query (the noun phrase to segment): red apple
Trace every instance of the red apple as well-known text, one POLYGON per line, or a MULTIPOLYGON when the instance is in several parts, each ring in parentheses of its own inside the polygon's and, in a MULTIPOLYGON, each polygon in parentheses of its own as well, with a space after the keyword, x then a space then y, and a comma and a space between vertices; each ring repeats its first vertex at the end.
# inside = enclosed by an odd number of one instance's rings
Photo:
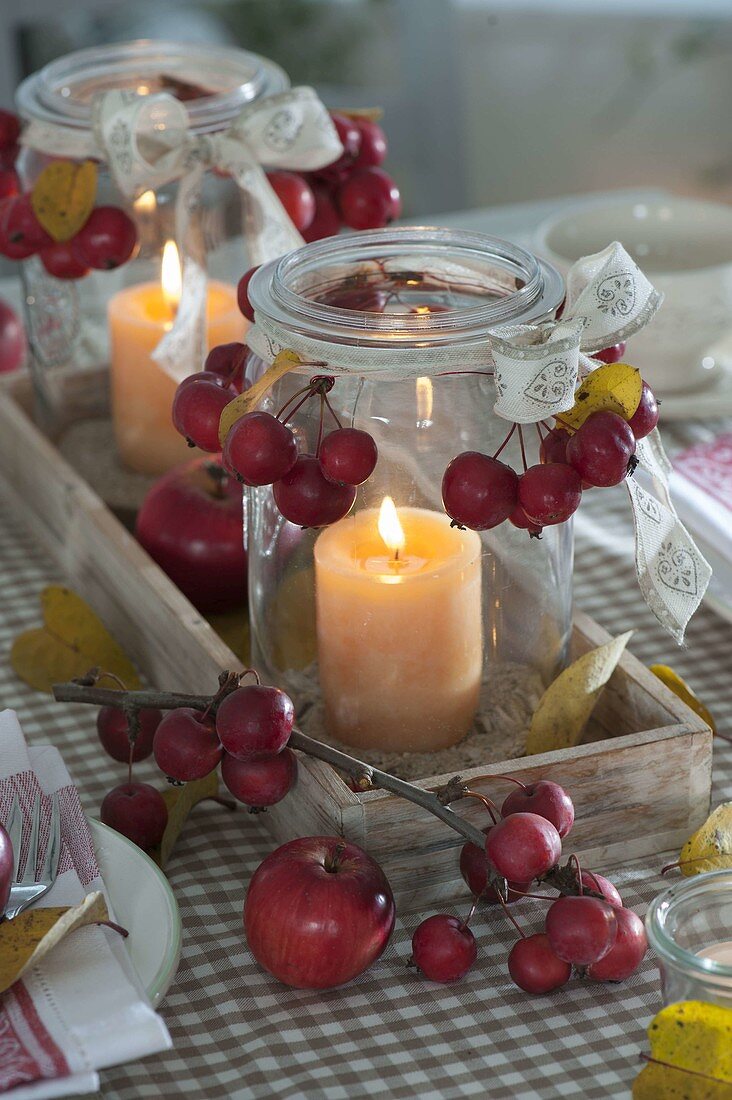
POLYGON ((533 784, 517 788, 508 795, 501 808, 501 812, 504 817, 521 812, 531 812, 549 820, 556 828, 561 838, 568 834, 574 822, 574 807, 570 798, 561 786, 549 780, 540 780, 533 784))
POLYGON ((147 850, 159 844, 162 839, 168 820, 167 806, 160 792, 149 784, 134 782, 119 785, 108 792, 101 805, 100 816, 102 821, 131 840, 141 848, 147 850))
POLYGON ((228 610, 242 605, 246 599, 246 572, 247 564, 241 487, 216 460, 203 458, 173 469, 156 482, 148 493, 137 516, 135 533, 143 547, 199 610, 205 613, 228 610))
POLYGON ((9 836, 4 826, 0 822, 0 915, 4 912, 8 899, 13 878, 14 856, 12 844, 9 836))
POLYGON ((342 838, 317 836, 296 839, 279 847, 262 862, 250 881, 244 909, 244 928, 250 949, 261 966, 284 984, 297 988, 326 989, 344 984, 363 972, 383 953, 393 929, 396 911, 391 889, 382 869, 364 850, 342 838))
POLYGON ((23 325, 17 314, 8 303, 0 298, 0 373, 11 372, 21 367, 25 360, 27 351, 27 344, 23 325))

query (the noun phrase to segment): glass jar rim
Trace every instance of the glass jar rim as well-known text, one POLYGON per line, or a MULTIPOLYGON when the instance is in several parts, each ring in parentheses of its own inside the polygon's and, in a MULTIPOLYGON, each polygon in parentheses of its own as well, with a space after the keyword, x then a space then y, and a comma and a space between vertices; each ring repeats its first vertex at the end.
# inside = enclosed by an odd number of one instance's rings
POLYGON ((352 343, 374 347, 414 347, 473 342, 486 338, 493 327, 533 322, 551 315, 564 297, 564 281, 555 267, 512 242, 480 233, 428 226, 410 226, 373 230, 327 238, 295 250, 257 270, 249 283, 248 296, 254 309, 277 324, 307 336, 334 343, 352 343), (362 263, 382 257, 386 249, 400 254, 431 255, 492 265, 501 271, 514 274, 523 285, 497 300, 429 314, 386 314, 344 308, 319 302, 291 288, 293 283, 328 263, 344 265, 362 263))
POLYGON ((73 90, 99 80, 101 90, 130 87, 133 82, 179 70, 182 79, 208 81, 218 91, 185 101, 191 128, 195 133, 209 133, 225 128, 247 104, 261 97, 286 90, 290 80, 280 67, 268 59, 238 48, 204 44, 141 39, 133 41, 86 48, 55 59, 23 81, 16 92, 16 105, 23 118, 79 129, 90 129, 92 117, 91 100, 74 97, 73 90))
POLYGON ((676 907, 686 901, 707 893, 719 893, 721 887, 727 900, 732 904, 732 871, 720 870, 692 876, 667 888, 654 898, 648 909, 645 922, 650 944, 662 959, 706 978, 728 981, 732 979, 732 966, 689 951, 679 945, 666 930, 666 921, 676 907))

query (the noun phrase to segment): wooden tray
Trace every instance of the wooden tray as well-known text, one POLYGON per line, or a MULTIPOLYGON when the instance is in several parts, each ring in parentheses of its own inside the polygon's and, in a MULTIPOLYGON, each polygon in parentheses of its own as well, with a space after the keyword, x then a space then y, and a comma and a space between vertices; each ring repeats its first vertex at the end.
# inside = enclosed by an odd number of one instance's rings
MULTIPOLYGON (((64 571, 71 585, 92 605, 152 685, 175 690, 210 693, 222 668, 242 668, 237 658, 59 453, 31 419, 29 379, 22 375, 0 383, 0 467, 9 495, 40 541, 64 571)), ((602 695, 593 717, 593 740, 574 748, 496 763, 462 773, 468 782, 476 775, 508 773, 528 782, 539 777, 553 778, 567 788, 575 803, 577 818, 571 837, 572 849, 599 871, 618 862, 677 848, 707 816, 710 800, 712 736, 708 726, 629 653, 625 654, 602 695)), ((383 791, 355 794, 330 766, 316 760, 302 758, 297 791, 263 817, 278 842, 300 835, 340 833, 364 846, 384 867, 402 907, 456 897, 464 888, 458 872, 459 837, 431 815, 383 791)), ((607 633, 584 614, 576 614, 572 644, 573 658, 609 639, 607 633)), ((485 823, 475 800, 466 800, 459 811, 480 826, 485 823)), ((507 789, 504 783, 483 781, 476 787, 501 799, 507 789)), ((426 788, 440 788, 451 776, 432 776, 420 782, 426 788)), ((97 408, 87 379, 86 409, 97 408)))

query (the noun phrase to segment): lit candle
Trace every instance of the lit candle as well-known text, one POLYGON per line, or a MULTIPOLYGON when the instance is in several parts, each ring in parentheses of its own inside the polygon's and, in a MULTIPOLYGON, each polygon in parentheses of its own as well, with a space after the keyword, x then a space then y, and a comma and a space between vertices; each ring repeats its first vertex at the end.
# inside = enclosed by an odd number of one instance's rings
POLYGON ((325 709, 326 729, 335 739, 351 745, 402 751, 434 751, 456 743, 469 731, 477 708, 482 675, 481 542, 476 532, 451 528, 448 516, 419 508, 396 508, 388 496, 379 510, 364 510, 327 528, 317 538, 314 549, 319 675, 325 709))
MULTIPOLYGON (((169 240, 164 249, 160 282, 144 283, 121 290, 111 298, 108 306, 111 352, 111 391, 113 424, 118 449, 123 462, 135 471, 152 475, 160 474, 190 457, 191 452, 172 424, 171 409, 177 383, 152 358, 152 354, 165 332, 172 327, 181 291, 180 265, 175 244, 169 240)), ((235 287, 210 280, 207 292, 207 347, 243 339, 247 324, 237 307, 235 287)))

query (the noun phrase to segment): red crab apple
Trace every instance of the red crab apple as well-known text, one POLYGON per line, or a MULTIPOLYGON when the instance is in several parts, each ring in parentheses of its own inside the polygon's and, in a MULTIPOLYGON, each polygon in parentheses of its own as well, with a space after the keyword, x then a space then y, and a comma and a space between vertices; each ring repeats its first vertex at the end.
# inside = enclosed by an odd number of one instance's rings
POLYGON ((151 848, 160 843, 167 823, 168 815, 166 803, 158 790, 147 783, 130 782, 121 784, 108 792, 101 805, 100 815, 102 822, 127 837, 144 850, 151 848))
POLYGON ((363 972, 382 954, 391 935, 395 918, 395 906, 390 885, 378 864, 361 848, 340 838, 319 836, 295 839, 279 847, 262 862, 251 879, 244 908, 244 927, 249 948, 261 966, 284 984, 297 988, 324 989, 342 985, 363 972))
POLYGON ((0 299, 0 373, 10 372, 19 368, 25 360, 27 348, 26 338, 23 326, 18 315, 6 301, 0 299))
POLYGON ((243 506, 241 488, 233 477, 228 476, 221 465, 208 457, 175 468, 158 480, 148 493, 138 514, 135 532, 139 541, 151 556, 200 611, 207 613, 230 609, 245 602, 247 557, 244 545, 243 506))
POLYGON ((535 783, 517 788, 509 794, 502 805, 501 812, 504 817, 517 812, 532 812, 550 821, 558 831, 560 838, 564 838, 571 830, 574 820, 574 805, 564 789, 558 784, 548 780, 540 780, 535 783))

